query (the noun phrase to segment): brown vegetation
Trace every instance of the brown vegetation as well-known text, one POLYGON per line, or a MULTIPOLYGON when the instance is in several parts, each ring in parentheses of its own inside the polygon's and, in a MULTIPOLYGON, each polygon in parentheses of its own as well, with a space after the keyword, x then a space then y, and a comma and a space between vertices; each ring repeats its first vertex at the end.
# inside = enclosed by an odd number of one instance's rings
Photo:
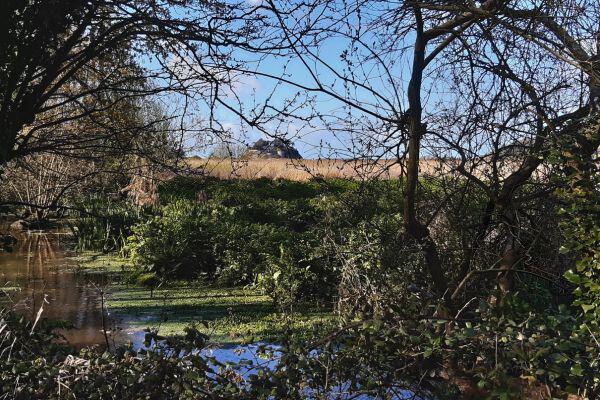
MULTIPOLYGON (((266 178, 273 179, 287 179, 299 181, 306 181, 313 177, 334 178, 370 179, 374 178, 385 179, 398 178, 404 174, 403 165, 396 160, 381 160, 377 161, 365 160, 343 160, 339 159, 297 160, 277 158, 259 159, 254 159, 208 158, 190 157, 187 162, 193 169, 203 169, 206 175, 223 179, 239 178, 244 179, 266 178)), ((442 161, 430 159, 422 159, 420 167, 423 175, 431 175, 449 169, 442 161)))

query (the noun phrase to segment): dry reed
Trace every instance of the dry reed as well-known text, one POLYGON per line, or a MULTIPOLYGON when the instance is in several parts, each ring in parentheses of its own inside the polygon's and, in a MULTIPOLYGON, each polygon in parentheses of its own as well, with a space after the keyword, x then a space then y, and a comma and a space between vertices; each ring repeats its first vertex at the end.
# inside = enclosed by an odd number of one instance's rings
MULTIPOLYGON (((222 179, 255 179, 259 178, 278 179, 286 179, 298 181, 306 181, 314 177, 358 179, 397 179, 403 175, 403 166, 395 160, 382 160, 378 161, 364 160, 352 160, 348 161, 336 159, 307 160, 297 160, 277 158, 253 159, 220 159, 212 158, 208 159, 193 157, 188 159, 188 163, 191 168, 203 170, 203 174, 222 179)), ((449 170, 448 166, 439 160, 423 159, 420 166, 421 172, 425 175, 430 175, 449 170)))

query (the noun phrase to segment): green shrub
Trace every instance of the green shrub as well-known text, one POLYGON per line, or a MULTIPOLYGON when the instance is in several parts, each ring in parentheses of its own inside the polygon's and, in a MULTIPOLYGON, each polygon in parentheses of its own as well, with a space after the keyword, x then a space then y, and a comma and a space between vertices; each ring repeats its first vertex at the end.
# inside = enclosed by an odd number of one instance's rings
POLYGON ((180 200, 195 200, 200 192, 206 189, 206 188, 214 178, 195 177, 183 176, 177 176, 159 185, 158 190, 159 199, 161 204, 166 204, 180 200))
POLYGON ((143 273, 139 274, 136 279, 136 283, 141 286, 145 287, 149 289, 151 293, 150 294, 153 298, 153 291, 158 287, 159 287, 163 280, 155 273, 153 272, 151 273, 143 273))
POLYGON ((301 182, 281 179, 273 180, 265 178, 260 178, 253 180, 231 180, 221 181, 215 180, 211 181, 207 189, 214 198, 221 203, 227 205, 252 203, 266 199, 273 199, 287 201, 310 198, 318 195, 323 189, 319 183, 313 181, 305 182, 301 182))
POLYGON ((196 278, 202 275, 212 277, 217 267, 216 259, 214 253, 212 235, 210 224, 210 209, 205 206, 187 200, 179 200, 166 206, 162 210, 163 215, 153 217, 133 227, 133 234, 128 239, 127 249, 135 265, 141 267, 147 271, 156 272, 159 276, 170 279, 196 278))
POLYGON ((34 399, 202 399, 212 398, 243 399, 257 398, 247 394, 248 389, 241 385, 233 376, 229 365, 224 365, 213 357, 207 357, 197 350, 205 347, 207 336, 193 326, 187 327, 185 336, 181 338, 171 338, 167 341, 156 332, 148 330, 145 337, 147 348, 136 351, 130 347, 121 347, 109 352, 103 352, 93 348, 83 350, 78 354, 60 340, 60 335, 52 333, 49 326, 42 321, 34 327, 12 313, 5 313, 0 310, 0 329, 4 340, 0 341, 0 392, 3 399, 29 400, 34 399))
POLYGON ((280 245, 289 240, 290 233, 287 229, 273 225, 267 224, 247 223, 234 218, 220 218, 215 224, 215 231, 217 231, 215 238, 217 242, 216 246, 221 268, 218 279, 221 284, 228 285, 248 284, 256 281, 257 275, 265 271, 268 261, 278 253, 280 245))
POLYGON ((578 131, 574 138, 567 136, 560 139, 559 147, 562 151, 557 153, 555 162, 560 165, 562 173, 557 180, 561 185, 558 194, 564 203, 561 213, 563 218, 561 226, 566 239, 561 251, 572 256, 577 260, 574 267, 565 273, 565 278, 575 286, 573 306, 577 320, 573 327, 572 336, 578 341, 587 345, 586 349, 579 354, 575 364, 570 370, 570 378, 586 390, 590 399, 600 396, 600 330, 600 226, 598 216, 600 212, 600 167, 598 163, 597 150, 600 143, 600 112, 582 121, 578 131))
POLYGON ((270 258, 266 269, 259 278, 259 282, 264 291, 275 300, 277 304, 287 309, 291 309, 295 304, 310 301, 331 301, 337 289, 339 278, 339 269, 334 256, 327 251, 329 248, 323 244, 321 236, 310 233, 292 235, 289 240, 282 244, 279 249, 279 254, 270 258))

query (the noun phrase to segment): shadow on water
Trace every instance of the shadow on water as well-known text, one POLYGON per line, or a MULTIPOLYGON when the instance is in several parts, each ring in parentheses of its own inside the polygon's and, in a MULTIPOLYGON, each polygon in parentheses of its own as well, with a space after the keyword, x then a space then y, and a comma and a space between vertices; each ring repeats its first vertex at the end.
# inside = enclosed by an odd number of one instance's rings
MULTIPOLYGON (((94 345, 103 345, 105 341, 102 325, 101 292, 104 277, 87 277, 74 272, 74 266, 64 245, 66 237, 64 232, 56 231, 45 232, 31 231, 11 232, 18 240, 11 252, 0 252, 0 287, 17 289, 6 291, 6 297, 16 311, 31 320, 35 320, 38 311, 43 307, 41 318, 51 321, 63 321, 71 325, 73 329, 63 329, 59 331, 70 344, 78 348, 94 345)), ((106 321, 106 327, 110 327, 110 321, 106 321)), ((111 337, 111 342, 115 341, 118 337, 111 337)))

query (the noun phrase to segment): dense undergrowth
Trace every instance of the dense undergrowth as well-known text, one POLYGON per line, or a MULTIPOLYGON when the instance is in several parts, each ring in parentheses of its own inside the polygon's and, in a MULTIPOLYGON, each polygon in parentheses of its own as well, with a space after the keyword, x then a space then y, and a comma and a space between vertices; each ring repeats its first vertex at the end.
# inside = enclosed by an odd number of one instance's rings
MULTIPOLYGON (((560 274, 573 257, 582 257, 580 243, 594 225, 575 200, 563 215, 576 216, 584 230, 568 230, 567 241, 560 235, 544 240, 523 234, 521 239, 528 249, 528 259, 518 265, 510 292, 501 289, 496 274, 485 274, 486 265, 493 265, 499 245, 491 239, 473 263, 484 274, 462 281, 456 292, 462 308, 448 317, 425 274, 421 249, 404 236, 401 213, 403 187, 400 181, 378 181, 316 180, 305 182, 258 180, 229 180, 174 178, 159 188, 160 205, 132 214, 129 206, 111 207, 111 221, 122 221, 122 229, 117 223, 95 222, 89 217, 72 220, 79 247, 118 251, 134 263, 128 279, 153 289, 184 280, 214 286, 252 286, 271 298, 279 309, 291 314, 296 309, 325 304, 334 308, 340 324, 307 336, 281 329, 277 367, 265 369, 248 380, 235 373, 237 366, 211 365, 216 361, 189 354, 174 358, 181 342, 171 352, 159 347, 140 355, 122 349, 112 355, 83 353, 84 367, 64 366, 64 349, 45 348, 43 352, 2 348, 13 355, 2 371, 5 390, 23 391, 23 398, 94 396, 100 398, 135 398, 137 391, 144 398, 251 398, 255 399, 346 398, 360 394, 389 399, 406 392, 435 393, 438 398, 532 398, 565 397, 570 392, 592 399, 598 392, 597 299, 592 271, 596 253, 584 254, 575 270, 567 273, 567 279, 577 286, 575 303, 566 280, 552 281, 533 268, 555 258, 563 261, 551 272, 560 274), (563 243, 562 255, 558 255, 558 242, 563 243), (121 385, 118 392, 110 391, 114 384, 121 385), (205 373, 218 368, 219 374, 205 373)), ((444 182, 430 180, 420 183, 420 211, 431 220, 432 233, 442 244, 442 256, 448 265, 460 264, 461 253, 455 249, 472 233, 464 228, 486 211, 484 197, 474 188, 457 209, 444 209, 444 182)), ((553 200, 545 199, 531 206, 530 219, 549 231, 559 230, 561 218, 553 200)), ((205 326, 187 330, 191 348, 203 345, 205 326)), ((15 335, 23 327, 17 320, 5 318, 6 334, 15 335)), ((569 203, 569 191, 561 197, 569 203)))
MULTIPOLYGON (((195 280, 223 286, 256 285, 283 307, 304 301, 331 304, 337 294, 343 263, 339 256, 339 246, 353 246, 360 238, 355 232, 368 230, 367 223, 389 231, 385 241, 396 242, 395 234, 400 228, 401 187, 396 181, 380 181, 364 185, 348 180, 335 180, 302 182, 261 180, 236 180, 226 181, 182 177, 173 179, 159 188, 161 205, 135 213, 125 205, 107 204, 108 217, 100 220, 87 215, 73 220, 73 228, 79 250, 117 250, 129 258, 136 267, 132 279, 150 285, 183 280, 195 280)), ((88 211, 98 213, 98 203, 93 203, 88 211)))

